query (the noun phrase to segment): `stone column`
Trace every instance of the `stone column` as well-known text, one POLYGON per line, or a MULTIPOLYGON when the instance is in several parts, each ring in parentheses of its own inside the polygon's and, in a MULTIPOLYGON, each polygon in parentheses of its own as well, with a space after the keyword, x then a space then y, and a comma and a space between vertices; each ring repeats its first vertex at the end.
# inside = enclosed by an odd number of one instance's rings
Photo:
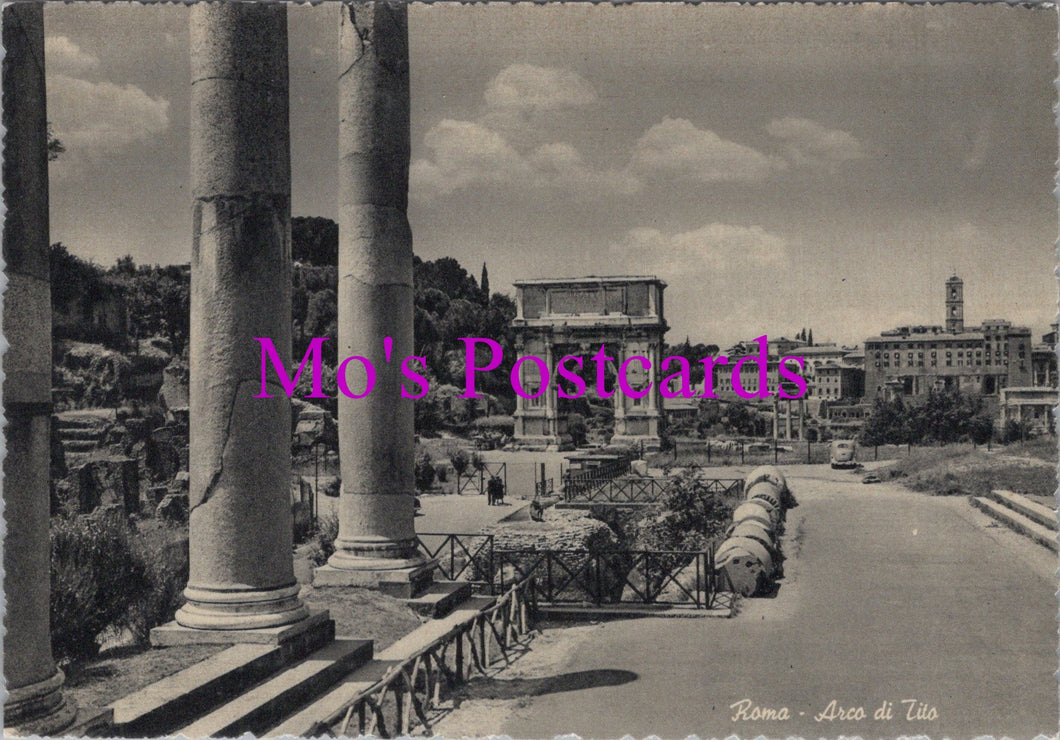
POLYGON ((3 403, 6 420, 3 492, 6 535, 3 548, 4 586, 6 605, 3 663, 8 695, 4 705, 4 726, 39 734, 56 734, 70 724, 76 711, 60 694, 64 678, 53 662, 50 637, 49 502, 51 384, 51 316, 49 270, 49 213, 43 10, 40 4, 28 3, 3 7, 3 125, 6 129, 3 154, 4 219, 3 248, 7 286, 3 299, 2 329, 9 346, 3 356, 3 403))
POLYGON ((798 412, 799 416, 798 421, 798 437, 801 441, 805 439, 805 421, 806 409, 805 400, 800 397, 798 401, 798 412))
POLYGON ((660 405, 659 400, 661 397, 661 393, 656 381, 657 375, 656 369, 660 362, 661 351, 660 349, 661 341, 656 341, 649 345, 648 357, 650 365, 648 369, 648 381, 651 390, 647 398, 647 407, 650 414, 657 414, 660 405))
POLYGON ((622 392, 618 382, 618 373, 626 357, 626 347, 624 342, 622 343, 616 343, 615 352, 615 359, 616 377, 613 389, 612 401, 614 410, 614 437, 622 437, 628 435, 628 431, 626 425, 626 397, 622 392))
POLYGON ((541 379, 545 394, 546 433, 550 438, 549 443, 559 443, 558 423, 558 384, 555 379, 555 369, 553 343, 549 337, 545 339, 545 363, 548 375, 548 383, 543 373, 541 379))
MULTIPOLYGON (((380 3, 345 3, 340 6, 339 113, 339 261, 338 322, 340 358, 356 355, 369 359, 375 369, 375 387, 361 400, 339 395, 338 418, 342 484, 337 548, 326 567, 317 570, 316 584, 370 583, 401 576, 394 571, 414 568, 426 562, 417 549, 414 521, 414 400, 402 397, 400 365, 405 357, 413 354, 413 265, 412 236, 406 213, 410 154, 410 109, 407 7, 380 3), (392 340, 391 354, 385 353, 384 338, 392 340)), ((362 362, 352 361, 344 373, 352 393, 364 392, 367 380, 362 362)))
POLYGON ((792 406, 791 399, 786 399, 785 416, 785 440, 792 440, 792 406))
POLYGON ((177 612, 177 623, 188 628, 233 630, 272 627, 299 621, 307 616, 293 572, 290 479, 290 402, 277 383, 269 387, 271 398, 256 398, 260 391, 261 347, 254 337, 269 337, 289 366, 291 342, 290 184, 286 7, 282 4, 196 3, 190 10, 191 68, 191 160, 193 208, 190 369, 190 574, 185 606, 177 612))
POLYGON ((779 429, 779 404, 778 395, 772 396, 773 402, 772 436, 774 441, 778 439, 779 429))

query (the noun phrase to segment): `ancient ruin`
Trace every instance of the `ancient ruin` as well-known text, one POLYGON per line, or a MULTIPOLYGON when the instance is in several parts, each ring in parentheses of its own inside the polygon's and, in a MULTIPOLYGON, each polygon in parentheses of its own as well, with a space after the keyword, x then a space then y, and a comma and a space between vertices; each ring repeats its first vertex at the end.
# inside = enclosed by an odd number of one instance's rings
POLYGON ((646 392, 643 397, 630 397, 615 384, 613 399, 615 420, 613 444, 641 445, 646 449, 658 449, 663 412, 657 370, 661 361, 663 338, 667 330, 663 307, 663 292, 667 284, 654 276, 620 276, 515 281, 517 314, 512 323, 516 331, 519 357, 535 356, 545 361, 549 374, 550 384, 540 396, 541 378, 539 366, 532 362, 522 362, 520 379, 530 398, 516 397, 515 440, 526 446, 560 445, 566 422, 559 410, 556 364, 566 355, 595 354, 604 344, 612 372, 616 374, 625 364, 628 384, 636 393, 646 392), (636 356, 647 358, 649 367, 642 362, 626 362, 636 356))

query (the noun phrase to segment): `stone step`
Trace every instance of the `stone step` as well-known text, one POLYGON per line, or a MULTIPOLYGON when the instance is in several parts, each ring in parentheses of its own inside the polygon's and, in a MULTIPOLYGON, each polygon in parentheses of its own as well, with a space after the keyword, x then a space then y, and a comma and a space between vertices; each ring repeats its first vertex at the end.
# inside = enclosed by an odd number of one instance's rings
POLYGON ((971 504, 1008 527, 1024 535, 1055 552, 1060 551, 1057 539, 1057 532, 1004 505, 985 497, 973 497, 969 499, 971 504))
POLYGON ((432 584, 426 592, 414 598, 405 600, 406 604, 418 614, 434 619, 442 617, 450 613, 454 607, 466 601, 471 595, 471 584, 466 582, 452 581, 440 581, 432 584))
POLYGON ((285 663, 283 650, 279 645, 237 644, 185 669, 160 680, 110 705, 113 710, 113 733, 127 737, 162 736, 233 695, 242 691, 277 671, 285 663))
POLYGON ((53 422, 58 430, 81 429, 94 429, 103 430, 113 419, 95 415, 85 415, 79 416, 62 417, 64 416, 53 417, 53 422))
POLYGON ((98 440, 79 440, 63 440, 62 445, 65 453, 76 453, 94 451, 98 445, 98 440))
POLYGON ((457 627, 471 620, 495 603, 495 598, 483 596, 471 596, 446 616, 426 623, 379 653, 374 659, 339 683, 331 690, 281 723, 267 731, 265 735, 272 737, 322 735, 321 727, 335 725, 341 722, 349 705, 365 690, 381 679, 390 668, 408 659, 457 627))
POLYGON ((310 737, 323 735, 322 728, 341 722, 351 702, 381 679, 391 667, 400 664, 400 661, 371 660, 338 683, 328 692, 263 734, 268 737, 310 737))
POLYGON ((371 640, 337 639, 331 643, 250 690, 173 733, 191 738, 210 737, 235 737, 248 732, 259 735, 315 696, 372 658, 372 644, 371 640))
POLYGON ((59 439, 64 442, 76 440, 88 440, 97 441, 104 436, 105 430, 98 428, 69 428, 59 430, 59 439))
POLYGON ((472 619, 486 609, 494 605, 496 598, 489 596, 471 596, 452 611, 449 615, 426 623, 393 644, 374 657, 379 660, 400 660, 411 656, 454 628, 472 619))
POLYGON ((1005 490, 993 490, 988 494, 989 498, 1025 516, 1054 531, 1058 530, 1057 519, 1057 512, 1047 506, 1032 500, 1020 494, 1005 490))

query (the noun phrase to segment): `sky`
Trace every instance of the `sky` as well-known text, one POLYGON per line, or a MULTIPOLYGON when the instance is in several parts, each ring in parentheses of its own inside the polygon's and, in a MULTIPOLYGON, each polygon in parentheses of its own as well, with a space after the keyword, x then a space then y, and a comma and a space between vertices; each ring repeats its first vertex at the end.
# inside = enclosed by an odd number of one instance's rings
MULTIPOLYGON (((737 340, 813 329, 815 340, 852 345, 895 325, 943 323, 944 281, 955 272, 965 280, 965 323, 1003 317, 1041 334, 1056 317, 1057 202, 1054 196, 1057 10, 989 5, 738 6, 654 3, 641 5, 412 5, 409 12, 412 130, 409 215, 416 253, 424 259, 454 256, 476 277, 486 262, 492 290, 512 293, 514 279, 653 273, 667 282, 665 309, 671 344, 686 338, 727 347, 737 340)), ((139 263, 183 263, 190 255, 188 11, 184 5, 52 4, 45 10, 49 121, 68 151, 51 165, 51 239, 105 266, 128 253, 139 263)), ((293 215, 335 217, 337 196, 337 6, 289 6, 293 215)))

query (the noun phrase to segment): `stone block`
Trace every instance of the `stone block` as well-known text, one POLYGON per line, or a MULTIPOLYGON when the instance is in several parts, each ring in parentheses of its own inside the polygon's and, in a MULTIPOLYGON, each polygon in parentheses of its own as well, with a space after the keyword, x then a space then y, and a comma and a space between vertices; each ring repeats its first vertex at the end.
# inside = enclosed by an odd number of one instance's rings
POLYGON ((187 521, 189 508, 188 497, 187 493, 168 493, 157 506, 156 511, 156 517, 170 521, 179 522, 183 522, 187 521))
POLYGON ((75 469, 68 480, 70 492, 62 503, 66 509, 72 513, 89 514, 102 505, 119 504, 126 514, 138 513, 140 504, 138 463, 135 459, 116 456, 99 460, 90 461, 75 469))

